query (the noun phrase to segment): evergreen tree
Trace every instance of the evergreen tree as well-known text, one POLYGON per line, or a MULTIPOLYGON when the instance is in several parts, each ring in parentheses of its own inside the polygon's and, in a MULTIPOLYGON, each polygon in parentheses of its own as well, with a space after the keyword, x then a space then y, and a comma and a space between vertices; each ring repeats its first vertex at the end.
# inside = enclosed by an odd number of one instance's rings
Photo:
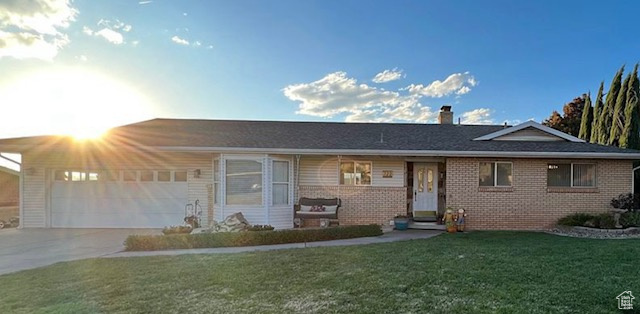
POLYGON ((589 143, 597 143, 599 134, 597 133, 598 127, 598 123, 600 116, 600 112, 602 109, 602 94, 604 90, 604 81, 602 81, 598 90, 598 96, 596 96, 596 103, 593 107, 593 121, 591 124, 591 136, 589 139, 589 143))
POLYGON ((605 100, 604 105, 599 118, 598 125, 598 141, 597 143, 605 145, 607 144, 610 137, 610 130, 612 126, 612 120, 613 112, 617 98, 621 85, 621 78, 623 74, 624 70, 624 65, 615 75, 613 79, 605 100))
POLYGON ((604 81, 602 81, 600 85, 593 110, 593 121, 591 127, 591 133, 589 143, 597 143, 599 135, 598 130, 598 125, 600 114, 602 110, 603 106, 603 95, 604 81))
POLYGON ((592 120, 593 122, 593 109, 591 103, 590 93, 583 95, 584 100, 584 106, 582 112, 581 121, 579 132, 579 138, 587 141, 590 139, 592 120))
POLYGON ((627 75, 627 76, 622 84, 618 93, 612 117, 612 122, 609 140, 608 140, 607 144, 609 145, 618 146, 619 139, 623 129, 625 121, 624 112, 626 105, 627 101, 626 101, 628 86, 631 79, 631 73, 627 75))
POLYGON ((625 118, 625 122, 619 142, 619 147, 624 148, 640 149, 640 107, 640 82, 638 78, 638 63, 635 66, 629 82, 626 99, 627 100, 624 114, 625 118))

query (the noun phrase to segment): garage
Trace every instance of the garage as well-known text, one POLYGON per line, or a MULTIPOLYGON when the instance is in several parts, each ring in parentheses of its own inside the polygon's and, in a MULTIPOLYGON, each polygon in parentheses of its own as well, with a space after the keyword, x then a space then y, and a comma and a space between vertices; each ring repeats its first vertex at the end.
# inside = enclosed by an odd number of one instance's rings
POLYGON ((63 169, 53 171, 52 187, 50 196, 51 214, 51 226, 62 228, 159 228, 171 225, 178 225, 182 223, 184 216, 184 208, 188 201, 187 170, 96 170, 84 171, 63 169))

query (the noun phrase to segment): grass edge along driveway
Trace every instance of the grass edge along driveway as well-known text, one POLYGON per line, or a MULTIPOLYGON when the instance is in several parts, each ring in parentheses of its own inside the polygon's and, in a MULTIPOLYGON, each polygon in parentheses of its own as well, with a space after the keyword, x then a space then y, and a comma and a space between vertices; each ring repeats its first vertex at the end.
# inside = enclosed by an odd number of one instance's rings
POLYGON ((531 232, 472 232, 461 234, 444 234, 430 239, 347 247, 332 247, 232 254, 165 256, 130 258, 81 260, 0 276, 0 301, 3 311, 12 313, 53 312, 146 312, 167 313, 187 311, 198 313, 321 313, 332 312, 355 313, 495 313, 532 313, 565 312, 598 313, 617 312, 616 295, 628 290, 640 296, 640 239, 604 240, 570 238, 531 232))

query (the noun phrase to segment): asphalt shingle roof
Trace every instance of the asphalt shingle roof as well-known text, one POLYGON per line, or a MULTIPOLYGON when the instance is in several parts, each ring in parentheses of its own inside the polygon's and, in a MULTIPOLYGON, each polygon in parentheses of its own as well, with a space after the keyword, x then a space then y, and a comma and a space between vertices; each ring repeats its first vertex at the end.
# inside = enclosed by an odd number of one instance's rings
MULTIPOLYGON (((166 119, 156 119, 118 127, 111 130, 108 139, 112 143, 122 145, 137 145, 157 147, 171 147, 212 148, 219 147, 232 148, 301 149, 309 150, 318 149, 346 150, 417 151, 548 152, 623 153, 640 154, 640 151, 593 144, 563 141, 557 142, 529 141, 474 141, 472 139, 504 129, 502 125, 459 125, 369 123, 307 122, 210 120, 166 119)), ((0 140, 0 146, 53 141, 51 136, 0 140)))

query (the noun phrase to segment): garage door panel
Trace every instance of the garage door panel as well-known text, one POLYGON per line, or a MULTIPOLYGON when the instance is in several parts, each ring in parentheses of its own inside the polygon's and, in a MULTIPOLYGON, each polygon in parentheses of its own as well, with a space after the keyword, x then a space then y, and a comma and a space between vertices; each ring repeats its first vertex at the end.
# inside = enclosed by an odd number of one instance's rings
POLYGON ((54 182, 51 194, 51 222, 53 227, 117 228, 156 228, 183 223, 185 205, 188 201, 188 187, 186 182, 175 183, 141 182, 54 182))

